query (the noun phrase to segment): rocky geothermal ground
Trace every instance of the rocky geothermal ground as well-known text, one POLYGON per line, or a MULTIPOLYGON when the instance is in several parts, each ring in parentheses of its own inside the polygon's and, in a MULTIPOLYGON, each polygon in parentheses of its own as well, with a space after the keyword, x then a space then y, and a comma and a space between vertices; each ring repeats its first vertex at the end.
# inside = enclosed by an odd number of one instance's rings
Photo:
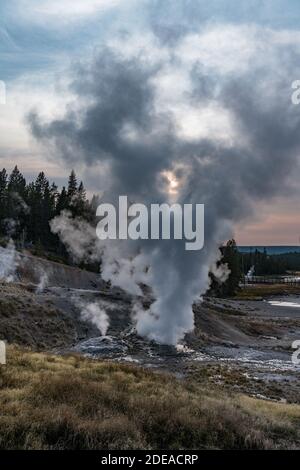
MULTIPOLYGON (((132 297, 117 289, 111 289, 96 274, 29 255, 20 255, 14 279, 2 280, 0 286, 0 339, 36 350, 53 352, 61 355, 76 353, 92 358, 139 365, 162 373, 168 372, 180 379, 189 378, 202 382, 214 384, 232 392, 239 392, 269 401, 300 403, 300 366, 292 362, 292 343, 300 338, 300 294, 281 292, 275 296, 263 295, 256 296, 252 291, 248 297, 242 292, 241 298, 231 299, 206 298, 194 304, 195 331, 187 335, 182 343, 176 347, 158 345, 137 335, 131 317, 132 297)), ((143 302, 150 302, 146 295, 143 302)))

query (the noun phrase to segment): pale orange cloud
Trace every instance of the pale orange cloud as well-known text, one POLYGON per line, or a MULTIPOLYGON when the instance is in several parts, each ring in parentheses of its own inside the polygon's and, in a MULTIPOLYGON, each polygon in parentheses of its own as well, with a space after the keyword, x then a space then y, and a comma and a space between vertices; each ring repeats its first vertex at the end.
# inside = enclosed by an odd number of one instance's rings
POLYGON ((258 207, 256 212, 260 214, 255 220, 245 223, 237 224, 235 228, 235 237, 239 245, 300 245, 300 222, 299 201, 295 198, 290 198, 278 199, 269 204, 258 207))

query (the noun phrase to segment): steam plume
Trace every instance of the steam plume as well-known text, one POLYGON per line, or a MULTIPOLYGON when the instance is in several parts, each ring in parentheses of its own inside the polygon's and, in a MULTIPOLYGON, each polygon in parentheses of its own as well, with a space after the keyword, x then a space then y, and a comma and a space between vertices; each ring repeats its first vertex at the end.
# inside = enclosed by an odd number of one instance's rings
POLYGON ((5 248, 0 247, 0 279, 4 280, 7 282, 11 282, 15 281, 16 271, 19 261, 19 255, 15 249, 15 245, 11 239, 8 244, 5 248))
POLYGON ((49 280, 48 275, 45 271, 44 271, 40 273, 40 280, 38 286, 37 284, 36 292, 38 293, 43 293, 47 285, 49 280))
POLYGON ((198 31, 185 29, 169 42, 149 29, 138 42, 135 37, 116 39, 100 50, 95 58, 73 70, 73 90, 77 95, 76 106, 70 107, 63 119, 43 123, 37 113, 31 113, 29 120, 33 134, 40 142, 51 148, 69 165, 85 166, 87 174, 100 168, 99 178, 106 202, 114 202, 119 195, 124 194, 134 201, 146 204, 168 202, 205 204, 205 248, 198 252, 186 252, 183 240, 98 243, 89 227, 78 226, 75 232, 69 228, 77 224, 64 214, 52 223, 52 228, 77 256, 102 256, 102 270, 105 278, 133 293, 139 293, 139 282, 146 282, 151 286, 156 300, 147 311, 136 305, 138 333, 162 343, 176 344, 194 326, 192 303, 209 288, 209 271, 219 258, 219 244, 232 236, 234 223, 250 217, 257 202, 271 198, 292 185, 291 170, 298 168, 300 111, 290 103, 290 79, 298 74, 295 65, 299 52, 299 38, 253 26, 207 25, 198 31), (172 184, 168 183, 164 175, 171 175, 172 184), (86 254, 92 245, 92 254, 86 254))
POLYGON ((109 318, 104 309, 99 306, 97 302, 92 302, 85 304, 80 302, 81 311, 81 315, 84 321, 88 321, 95 325, 99 330, 102 336, 105 336, 109 327, 109 318))

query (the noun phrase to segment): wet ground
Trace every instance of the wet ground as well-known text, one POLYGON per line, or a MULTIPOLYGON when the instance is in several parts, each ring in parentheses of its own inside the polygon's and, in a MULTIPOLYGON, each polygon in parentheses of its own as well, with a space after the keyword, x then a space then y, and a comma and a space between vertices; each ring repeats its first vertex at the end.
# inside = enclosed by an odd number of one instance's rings
POLYGON ((300 402, 300 366, 292 362, 292 343, 296 340, 300 340, 300 296, 285 296, 260 300, 236 300, 208 298, 194 305, 195 321, 195 331, 185 337, 181 344, 176 347, 159 345, 138 336, 131 318, 132 298, 121 291, 108 289, 103 284, 102 288, 80 289, 65 287, 48 287, 43 292, 35 294, 41 303, 49 303, 62 310, 71 317, 81 319, 78 304, 95 302, 109 315, 110 325, 106 335, 102 336, 94 325, 90 325, 88 332, 71 347, 58 350, 59 353, 76 352, 93 358, 138 364, 144 367, 174 374, 178 377, 209 381, 233 390, 268 399, 292 402, 300 402))

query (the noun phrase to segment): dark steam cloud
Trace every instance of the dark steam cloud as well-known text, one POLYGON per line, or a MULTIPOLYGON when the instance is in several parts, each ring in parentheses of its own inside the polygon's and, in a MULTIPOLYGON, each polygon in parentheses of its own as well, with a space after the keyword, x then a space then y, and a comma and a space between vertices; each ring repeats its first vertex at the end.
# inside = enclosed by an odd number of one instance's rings
MULTIPOLYGON (((35 138, 52 149, 70 166, 83 165, 90 168, 105 164, 108 172, 105 202, 113 201, 119 195, 126 194, 132 201, 145 203, 170 202, 205 204, 205 248, 200 251, 186 252, 185 240, 125 242, 105 245, 104 275, 114 283, 124 286, 124 275, 110 268, 116 259, 123 261, 125 276, 130 277, 134 285, 146 280, 153 290, 156 300, 147 312, 136 304, 135 309, 138 332, 160 342, 174 344, 193 328, 192 302, 209 288, 209 271, 219 258, 219 244, 232 235, 233 224, 250 216, 257 201, 268 199, 285 191, 298 170, 300 141, 300 111, 291 104, 291 83, 297 72, 295 64, 299 54, 298 38, 282 37, 279 33, 246 27, 235 27, 229 25, 190 35, 186 32, 175 41, 162 41, 150 33, 148 44, 140 46, 133 41, 111 47, 104 47, 90 63, 73 70, 73 90, 77 95, 76 105, 70 107, 64 118, 43 123, 36 112, 28 117, 35 138), (173 193, 166 182, 165 174, 171 174, 178 186, 173 193), (129 250, 139 255, 131 261, 133 269, 129 270, 125 260, 129 250)), ((57 220, 56 232, 63 233, 63 220, 57 220)))

